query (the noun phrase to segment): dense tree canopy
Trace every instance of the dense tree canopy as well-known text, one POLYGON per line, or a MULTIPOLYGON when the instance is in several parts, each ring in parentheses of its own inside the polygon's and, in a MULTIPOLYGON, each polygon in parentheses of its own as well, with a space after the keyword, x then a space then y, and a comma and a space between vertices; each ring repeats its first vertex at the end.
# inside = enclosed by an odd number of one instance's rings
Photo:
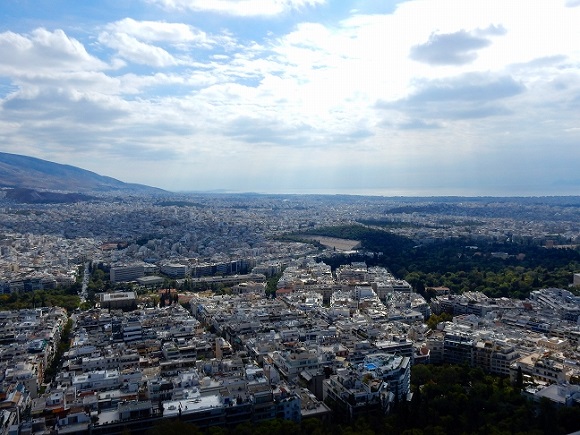
POLYGON ((16 292, 0 295, 0 310, 15 310, 27 308, 54 306, 64 307, 69 312, 79 307, 80 299, 76 292, 72 294, 69 288, 58 288, 56 289, 38 290, 27 292, 16 292))
POLYGON ((394 235, 382 230, 373 229, 360 225, 323 228, 309 231, 319 235, 360 240, 364 249, 373 252, 373 255, 363 254, 334 255, 323 260, 334 268, 352 261, 364 261, 369 265, 377 265, 386 267, 398 277, 405 279, 418 291, 428 296, 424 291, 431 286, 446 286, 456 293, 468 291, 481 291, 491 297, 505 297, 524 298, 528 296, 530 291, 542 288, 555 287, 567 288, 571 282, 574 273, 580 270, 580 251, 576 249, 547 249, 541 246, 519 243, 458 239, 445 240, 425 245, 418 245, 405 237, 394 235))

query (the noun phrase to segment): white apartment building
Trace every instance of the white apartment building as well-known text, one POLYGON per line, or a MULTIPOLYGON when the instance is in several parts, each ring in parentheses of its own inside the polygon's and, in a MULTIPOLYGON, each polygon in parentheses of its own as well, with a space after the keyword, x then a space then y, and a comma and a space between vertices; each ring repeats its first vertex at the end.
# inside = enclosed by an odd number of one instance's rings
POLYGON ((144 276, 145 274, 145 269, 143 265, 126 265, 122 266, 112 266, 110 269, 110 281, 113 283, 124 282, 129 281, 133 281, 144 276))
POLYGON ((273 353, 273 359, 274 365, 278 370, 282 376, 289 380, 293 380, 297 378, 300 373, 304 370, 317 370, 320 366, 320 364, 317 351, 313 349, 311 350, 307 350, 303 348, 300 348, 289 351, 277 351, 273 353))
POLYGON ((411 361, 410 357, 402 356, 389 353, 380 353, 367 356, 359 367, 361 373, 370 375, 385 382, 389 385, 389 390, 399 398, 399 400, 405 401, 410 390, 410 373, 411 361))
POLYGON ((185 278, 188 273, 188 267, 185 265, 177 263, 168 263, 160 265, 160 272, 172 278, 185 278))
POLYGON ((118 370, 104 370, 100 371, 94 371, 73 377, 72 385, 76 390, 77 392, 88 391, 95 391, 119 388, 121 384, 120 378, 118 370))

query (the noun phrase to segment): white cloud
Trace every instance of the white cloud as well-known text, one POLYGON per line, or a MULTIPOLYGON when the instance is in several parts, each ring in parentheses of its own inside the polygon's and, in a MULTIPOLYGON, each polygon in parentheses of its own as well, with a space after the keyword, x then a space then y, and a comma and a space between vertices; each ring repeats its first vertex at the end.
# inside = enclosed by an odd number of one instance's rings
POLYGON ((130 107, 127 103, 118 98, 95 92, 80 92, 73 89, 58 88, 30 89, 26 92, 20 92, 9 97, 2 103, 3 115, 8 119, 18 120, 25 116, 27 120, 33 123, 59 120, 63 125, 69 122, 76 124, 85 124, 104 125, 126 114, 130 107))
POLYGON ((104 32, 99 35, 99 42, 107 46, 116 50, 119 56, 129 61, 134 63, 160 67, 164 67, 176 65, 180 62, 177 59, 161 47, 145 43, 138 40, 134 37, 124 33, 111 34, 104 32))
POLYGON ((8 76, 26 74, 33 72, 37 73, 43 71, 66 71, 99 70, 108 68, 107 64, 95 57, 90 55, 79 41, 69 37, 60 29, 51 32, 43 28, 34 29, 30 34, 19 34, 11 32, 0 33, 0 73, 8 76))
POLYGON ((308 7, 314 7, 318 5, 324 4, 327 0, 146 0, 150 3, 157 4, 167 9, 187 10, 196 11, 206 11, 229 15, 250 17, 248 16, 272 16, 277 15, 294 10, 301 10, 308 7))
POLYGON ((491 40, 470 33, 463 30, 457 32, 446 34, 432 34, 427 42, 412 47, 410 55, 412 59, 434 65, 461 65, 469 63, 477 58, 477 50, 484 48, 491 44, 491 40))
POLYGON ((178 65, 191 65, 192 61, 187 54, 193 49, 199 48, 206 51, 218 46, 228 49, 233 49, 236 45, 235 40, 225 31, 218 35, 210 35, 192 26, 181 23, 170 23, 162 21, 138 21, 131 18, 126 18, 106 25, 99 35, 97 40, 103 45, 116 51, 119 57, 133 63, 158 67, 166 67, 178 65))
POLYGON ((125 34, 133 37, 141 41, 150 42, 164 42, 174 44, 192 43, 198 45, 209 47, 214 43, 206 33, 187 24, 179 23, 170 23, 159 21, 138 21, 131 18, 125 18, 105 26, 107 32, 115 34, 125 34))
POLYGON ((285 175, 276 181, 290 187, 297 180, 331 184, 353 169, 368 183, 404 182, 411 172, 419 183, 422 173, 434 174, 433 166, 453 174, 455 181, 474 176, 484 180, 488 173, 478 163, 513 162, 525 151, 530 162, 548 161, 563 174, 579 140, 577 114, 580 109, 580 8, 568 8, 552 0, 537 0, 523 9, 511 2, 466 0, 408 1, 400 4, 392 13, 364 15, 361 7, 339 21, 331 15, 320 21, 310 10, 323 2, 193 1, 167 0, 155 2, 169 8, 140 11, 140 17, 160 16, 158 21, 141 21, 123 9, 121 16, 94 28, 49 31, 41 28, 28 33, 0 32, 0 74, 9 84, 0 89, 0 139, 16 153, 27 143, 42 143, 48 153, 70 150, 68 164, 76 153, 94 165, 92 171, 106 166, 118 178, 170 187, 179 171, 180 183, 207 182, 206 188, 232 187, 227 174, 246 166, 244 181, 257 189, 270 178, 261 168, 279 165, 285 175), (155 159, 147 171, 131 174, 125 162, 132 158, 155 159), (233 15, 263 16, 249 34, 233 15), (557 137, 563 140, 550 155, 541 148, 557 137), (154 166, 162 158, 169 169, 154 179, 154 166), (197 11, 215 11, 231 16, 208 16, 197 11), (410 58, 414 46, 419 47, 418 62, 410 58), (273 17, 299 8, 303 13, 273 17), (103 165, 99 153, 115 163, 103 165))

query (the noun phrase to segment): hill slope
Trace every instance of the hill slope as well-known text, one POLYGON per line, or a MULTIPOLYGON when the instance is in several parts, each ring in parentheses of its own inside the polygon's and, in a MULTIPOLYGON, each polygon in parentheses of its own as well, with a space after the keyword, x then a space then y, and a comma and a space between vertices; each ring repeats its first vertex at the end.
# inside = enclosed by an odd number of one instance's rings
POLYGON ((18 188, 52 190, 72 192, 100 192, 117 191, 151 193, 164 191, 160 189, 138 184, 125 183, 119 180, 110 177, 102 176, 90 171, 81 169, 73 166, 60 164, 36 158, 25 156, 0 152, 0 187, 9 188, 18 188))

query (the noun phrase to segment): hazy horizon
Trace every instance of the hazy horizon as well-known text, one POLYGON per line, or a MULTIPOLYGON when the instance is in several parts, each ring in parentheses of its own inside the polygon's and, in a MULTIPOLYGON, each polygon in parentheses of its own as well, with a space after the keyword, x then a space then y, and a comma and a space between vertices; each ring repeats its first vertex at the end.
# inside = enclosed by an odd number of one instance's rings
POLYGON ((547 197, 578 197, 580 194, 575 188, 568 191, 548 192, 531 191, 524 189, 518 190, 508 195, 501 188, 494 191, 478 192, 468 189, 425 189, 421 190, 407 189, 384 189, 380 188, 374 189, 363 188, 357 189, 313 189, 287 189, 283 191, 275 190, 270 191, 266 190, 255 191, 228 189, 198 190, 189 190, 185 189, 181 190, 169 191, 170 193, 183 194, 246 194, 269 195, 319 195, 338 196, 342 195, 363 196, 371 196, 391 198, 415 198, 430 197, 434 198, 445 197, 463 197, 467 198, 488 197, 494 198, 547 197))
POLYGON ((175 192, 224 190, 242 192, 356 194, 390 196, 563 196, 580 193, 580 25, 580 0, 539 0, 527 5, 496 0, 385 1, 275 0, 150 0, 89 2, 41 0, 29 4, 10 0, 0 4, 0 124, 1 150, 79 167, 127 182, 144 184, 175 192))

